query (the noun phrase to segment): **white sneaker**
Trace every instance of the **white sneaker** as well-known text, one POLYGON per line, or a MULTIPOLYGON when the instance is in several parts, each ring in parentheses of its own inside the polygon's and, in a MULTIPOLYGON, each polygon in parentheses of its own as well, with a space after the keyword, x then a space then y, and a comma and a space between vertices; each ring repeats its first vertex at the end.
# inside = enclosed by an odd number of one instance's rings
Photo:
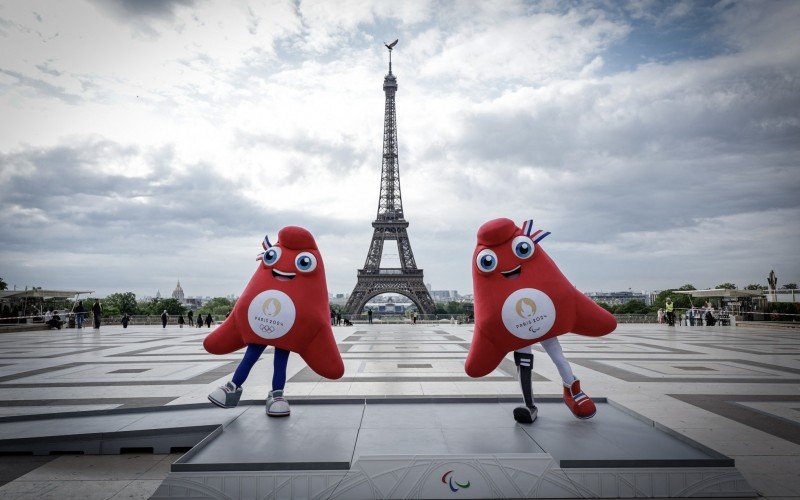
POLYGON ((209 394, 208 399, 214 404, 223 408, 233 408, 237 406, 242 394, 242 388, 237 386, 232 382, 228 382, 223 386, 219 387, 209 394))
POLYGON ((279 417, 290 415, 290 407, 288 402, 283 397, 283 390, 275 390, 269 392, 268 397, 266 400, 266 412, 268 416, 279 417))

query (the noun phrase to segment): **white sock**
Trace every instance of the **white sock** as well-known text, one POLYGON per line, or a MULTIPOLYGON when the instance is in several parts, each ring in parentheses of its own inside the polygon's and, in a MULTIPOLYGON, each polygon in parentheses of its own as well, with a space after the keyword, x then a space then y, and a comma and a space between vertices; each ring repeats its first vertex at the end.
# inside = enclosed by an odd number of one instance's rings
POLYGON ((565 358, 559 342, 557 338, 554 337, 543 341, 542 340, 541 344, 555 365, 562 379, 563 385, 570 388, 572 384, 576 379, 569 363, 565 358))

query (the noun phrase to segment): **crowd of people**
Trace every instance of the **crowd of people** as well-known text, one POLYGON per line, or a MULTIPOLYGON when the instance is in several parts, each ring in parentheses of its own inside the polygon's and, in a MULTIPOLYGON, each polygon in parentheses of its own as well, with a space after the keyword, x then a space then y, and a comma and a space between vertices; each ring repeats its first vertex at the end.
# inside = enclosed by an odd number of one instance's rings
POLYGON ((689 308, 685 309, 677 317, 673 301, 668 297, 665 302, 665 308, 659 308, 657 312, 658 323, 674 326, 677 320, 679 325, 690 326, 714 326, 718 319, 713 306, 710 302, 706 302, 703 307, 697 307, 693 305, 689 308))
MULTIPOLYGON (((88 312, 82 300, 77 301, 69 312, 64 309, 63 314, 67 319, 63 319, 59 311, 53 308, 48 308, 43 317, 43 322, 51 329, 61 329, 66 326, 70 328, 83 329, 86 317, 91 311, 94 330, 100 330, 103 311, 99 298, 95 300, 88 312)), ((177 317, 177 323, 181 329, 187 324, 199 328, 205 326, 209 328, 215 321, 211 314, 198 314, 195 321, 194 311, 189 310, 187 314, 188 321, 181 312, 177 317)), ((120 322, 125 329, 132 321, 131 315, 126 312, 122 312, 120 322)), ((166 328, 171 316, 165 309, 161 315, 162 328, 166 328)), ((230 316, 229 311, 224 317, 230 316)), ((341 314, 339 320, 341 325, 341 314)))

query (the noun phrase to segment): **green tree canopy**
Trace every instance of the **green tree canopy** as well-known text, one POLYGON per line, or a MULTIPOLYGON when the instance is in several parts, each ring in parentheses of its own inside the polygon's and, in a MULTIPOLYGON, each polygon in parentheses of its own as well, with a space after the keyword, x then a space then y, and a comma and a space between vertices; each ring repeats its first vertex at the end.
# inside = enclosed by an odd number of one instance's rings
POLYGON ((691 307, 691 303, 690 296, 683 294, 676 294, 675 291, 684 291, 697 290, 692 284, 686 284, 678 288, 666 290, 659 293, 653 305, 656 308, 665 308, 666 300, 667 296, 671 298, 675 308, 686 308, 691 307))
POLYGON ((196 313, 203 314, 203 315, 210 314, 215 318, 224 318, 227 313, 232 310, 235 303, 235 301, 224 297, 216 297, 211 299, 197 309, 196 313))
POLYGON ((614 313, 614 307, 604 302, 597 302, 598 305, 602 308, 611 313, 614 313))
POLYGON ((1 278, 0 279, 0 290, 7 290, 8 286, 6 282, 1 278))
POLYGON ((120 315, 124 313, 133 314, 139 314, 139 309, 135 294, 131 292, 125 292, 123 293, 114 293, 107 296, 102 302, 105 314, 111 316, 120 315))
MULTIPOLYGON (((651 311, 644 301, 636 300, 631 300, 624 304, 622 304, 616 307, 614 312, 618 314, 645 314, 651 311)), ((673 302, 675 300, 673 297, 673 302)))
POLYGON ((728 282, 720 284, 719 284, 715 286, 715 289, 729 289, 733 290, 737 289, 736 285, 732 283, 728 282))
POLYGON ((139 302, 138 306, 140 314, 153 315, 161 315, 165 309, 169 315, 176 315, 185 314, 186 308, 175 298, 154 298, 147 302, 139 302))
POLYGON ((759 290, 767 290, 767 287, 763 285, 757 284, 748 284, 745 288, 745 290, 754 290, 752 291, 759 290))
POLYGON ((445 309, 448 314, 464 314, 464 309, 463 304, 459 302, 451 301, 446 305, 445 309))
POLYGON ((798 285, 795 283, 787 283, 783 285, 782 284, 781 289, 793 290, 798 289, 798 285))

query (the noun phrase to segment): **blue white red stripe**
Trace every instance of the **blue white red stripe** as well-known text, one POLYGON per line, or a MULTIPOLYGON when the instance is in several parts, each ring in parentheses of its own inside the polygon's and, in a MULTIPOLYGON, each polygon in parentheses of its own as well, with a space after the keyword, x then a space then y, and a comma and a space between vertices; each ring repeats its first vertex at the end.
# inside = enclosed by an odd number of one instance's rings
POLYGON ((538 229, 534 229, 533 220, 530 219, 523 222, 522 229, 523 234, 531 238, 536 244, 546 237, 552 233, 548 232, 538 229))

